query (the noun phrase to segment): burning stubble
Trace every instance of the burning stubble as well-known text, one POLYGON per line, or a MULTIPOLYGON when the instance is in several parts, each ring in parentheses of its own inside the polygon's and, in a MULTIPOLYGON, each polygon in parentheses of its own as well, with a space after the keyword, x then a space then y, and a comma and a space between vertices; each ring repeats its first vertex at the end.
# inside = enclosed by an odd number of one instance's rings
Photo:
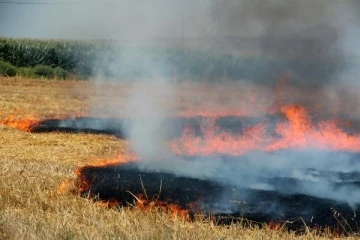
MULTIPOLYGON (((224 213, 239 212, 232 202, 241 202, 254 203, 249 210, 241 211, 267 211, 283 217, 288 208, 281 207, 283 202, 296 200, 298 204, 306 204, 298 194, 304 194, 309 201, 312 196, 318 197, 317 204, 324 200, 328 206, 333 206, 331 200, 349 204, 353 209, 357 209, 359 202, 358 189, 359 179, 358 168, 359 170, 358 154, 359 136, 357 132, 345 129, 327 113, 315 112, 301 105, 286 104, 285 98, 276 102, 279 106, 270 108, 265 117, 254 114, 228 117, 208 118, 194 116, 190 118, 168 118, 168 103, 156 100, 166 98, 166 92, 174 96, 173 85, 167 88, 167 84, 141 83, 133 85, 133 92, 127 103, 133 118, 123 119, 117 127, 126 133, 122 136, 130 138, 133 149, 138 156, 128 155, 124 152, 119 158, 90 167, 92 175, 86 176, 90 184, 94 176, 98 179, 96 185, 87 186, 95 195, 99 191, 106 194, 113 193, 120 197, 124 192, 110 181, 119 181, 115 184, 123 184, 114 172, 122 170, 128 161, 135 161, 136 173, 149 174, 157 178, 156 191, 159 191, 160 177, 171 174, 179 178, 190 178, 194 181, 223 186, 227 189, 244 189, 233 196, 231 192, 216 192, 204 206, 203 210, 218 211, 224 213), (285 196, 285 200, 276 197, 270 206, 265 206, 266 200, 256 207, 259 197, 266 197, 267 195, 285 196), (162 90, 146 98, 144 103, 142 97, 150 85, 162 90), (178 136, 168 136, 168 131, 180 127, 178 136), (146 111, 149 109, 153 110, 152 103, 161 108, 157 111, 146 111), (162 131, 159 138, 151 139, 157 134, 157 130, 162 131), (170 128, 159 127, 157 121, 170 128), (100 179, 97 172, 105 170, 100 179), (138 140, 131 131, 140 134, 138 140), (102 178, 109 186, 102 186, 102 178), (152 113, 163 117, 155 119, 152 113), (152 129, 141 130, 135 131, 143 127, 152 129), (140 150, 136 149, 135 145, 141 146, 140 150), (155 123, 146 120, 156 119, 155 123), (139 105, 147 106, 139 109, 139 105), (144 143, 136 143, 144 139, 144 143), (148 146, 150 150, 143 149, 148 146), (142 93, 135 97, 137 93, 142 93)), ((83 127, 88 130, 102 130, 98 127, 106 129, 111 121, 88 118, 81 118, 70 120, 51 122, 59 124, 58 128, 73 126, 75 132, 83 127)), ((10 116, 10 121, 3 121, 4 124, 21 128, 10 116)), ((150 183, 142 177, 144 187, 150 183)), ((84 168, 78 170, 79 177, 84 177, 81 173, 84 168)), ((29 131, 37 131, 33 125, 29 131)))
MULTIPOLYGON (((247 128, 241 128, 241 134, 232 134, 217 131, 214 125, 208 124, 202 131, 202 137, 196 136, 189 127, 179 138, 168 141, 166 137, 168 128, 165 122, 170 112, 169 107, 174 100, 178 90, 173 86, 173 79, 164 73, 172 69, 165 61, 156 62, 148 61, 148 53, 141 51, 136 52, 137 57, 144 59, 144 66, 138 69, 149 74, 149 81, 134 83, 126 94, 124 114, 133 118, 121 126, 139 158, 139 164, 145 169, 160 172, 169 172, 177 175, 212 180, 223 183, 245 187, 277 191, 288 194, 299 193, 346 202, 353 207, 359 204, 358 179, 348 179, 353 185, 340 186, 346 174, 359 171, 358 155, 359 136, 344 132, 332 119, 314 124, 312 118, 335 112, 335 118, 349 117, 358 120, 358 113, 354 109, 358 104, 356 80, 358 73, 356 62, 360 55, 357 45, 359 31, 356 10, 359 4, 355 1, 348 1, 340 3, 333 1, 275 1, 230 1, 226 4, 215 1, 202 4, 197 0, 192 9, 185 4, 181 8, 185 8, 187 18, 177 15, 186 27, 181 31, 179 22, 170 13, 179 5, 163 4, 167 18, 161 18, 152 12, 157 6, 123 3, 127 5, 116 4, 109 15, 105 5, 98 11, 117 19, 126 8, 139 13, 136 22, 105 18, 104 22, 98 21, 101 17, 94 18, 101 27, 73 25, 88 33, 100 28, 99 36, 112 38, 122 43, 119 38, 128 35, 138 45, 154 45, 164 35, 176 38, 209 37, 214 39, 225 38, 232 34, 239 38, 244 37, 252 40, 249 49, 258 51, 262 55, 271 54, 285 60, 285 66, 298 63, 294 60, 303 59, 324 61, 331 60, 324 70, 332 73, 328 79, 303 79, 295 73, 291 75, 293 83, 308 87, 317 86, 323 94, 314 97, 309 91, 302 90, 299 99, 293 96, 283 97, 279 104, 276 98, 276 89, 263 93, 268 96, 268 102, 261 101, 260 105, 264 106, 260 111, 252 111, 258 100, 250 101, 251 95, 241 102, 235 97, 230 101, 232 110, 237 109, 237 104, 248 111, 222 111, 231 114, 244 117, 255 112, 258 124, 254 124, 247 128), (311 105, 320 104, 323 111, 317 112, 300 105, 289 104, 301 101, 311 105), (300 184, 290 185, 283 179, 301 179, 300 184), (274 124, 268 114, 274 115, 281 120, 274 124), (121 28, 115 28, 118 22, 122 23, 121 28), (162 26, 165 21, 172 26, 162 26), (221 156, 230 154, 230 158, 221 156), (129 22, 134 24, 122 25, 129 22), (103 26, 107 27, 105 32, 103 26)), ((119 72, 122 55, 113 57, 110 61, 99 61, 98 65, 111 64, 110 71, 116 76, 119 72)), ((213 42, 208 48, 226 52, 240 52, 244 49, 235 44, 225 44, 216 48, 213 42)), ((81 36, 65 35, 58 36, 52 32, 43 32, 36 37, 46 37, 77 38, 81 36)), ((208 97, 197 100, 210 102, 209 106, 223 110, 221 103, 208 97)), ((130 67, 138 63, 133 59, 134 53, 128 53, 127 60, 130 67)), ((6 29, 6 35, 19 36, 19 29, 6 29)), ((215 118, 222 114, 211 109, 206 110, 215 118)), ((194 111, 190 111, 192 116, 202 115, 199 108, 194 111)), ((264 83, 280 77, 276 75, 264 79, 264 83)), ((67 31, 73 27, 68 26, 65 32, 77 33, 79 31, 67 31)), ((180 46, 186 48, 188 43, 184 40, 180 46)), ((97 80, 102 83, 102 72, 97 80)), ((251 79, 246 80, 252 88, 251 79)), ((62 15, 61 19, 71 20, 62 15)), ((98 124, 106 129, 106 124, 98 124)), ((112 111, 121 111, 115 107, 112 111)), ((92 111, 96 114, 97 108, 92 111)), ((204 95, 205 89, 201 89, 204 95)))

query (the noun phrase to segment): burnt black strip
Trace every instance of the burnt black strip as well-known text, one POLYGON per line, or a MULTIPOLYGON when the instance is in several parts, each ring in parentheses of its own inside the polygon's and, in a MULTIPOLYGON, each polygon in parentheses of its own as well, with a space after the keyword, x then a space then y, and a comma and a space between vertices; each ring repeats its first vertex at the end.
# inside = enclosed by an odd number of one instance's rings
MULTIPOLYGON (((98 196, 100 200, 105 201, 115 199, 124 204, 131 203, 136 201, 133 195, 143 194, 145 188, 149 200, 154 200, 165 201, 168 203, 175 203, 185 208, 195 211, 198 211, 191 208, 193 203, 200 203, 197 208, 206 213, 217 217, 220 223, 229 223, 230 219, 240 217, 261 222, 294 220, 295 219, 302 218, 309 227, 316 226, 322 226, 339 227, 339 222, 338 218, 345 219, 351 231, 355 231, 359 229, 360 221, 358 214, 359 206, 352 208, 347 204, 327 199, 314 197, 302 194, 287 194, 275 191, 258 190, 254 189, 234 186, 210 180, 179 176, 172 174, 145 170, 133 163, 114 166, 96 167, 88 166, 84 167, 80 170, 79 183, 91 183, 88 188, 81 193, 85 196, 88 196, 89 191, 91 196, 98 196), (341 217, 335 217, 335 212, 339 213, 341 217)), ((299 226, 293 225, 296 230, 299 226)))
MULTIPOLYGON (((32 128, 31 132, 37 133, 44 132, 57 132, 84 133, 107 134, 114 135, 119 138, 126 138, 128 129, 134 124, 146 126, 148 119, 126 119, 104 118, 80 117, 82 118, 64 119, 50 119, 42 121, 32 128)), ((201 117, 197 117, 193 118, 170 118, 161 120, 162 131, 166 134, 166 137, 171 138, 179 137, 187 126, 195 130, 195 134, 202 135, 201 126, 209 126, 211 121, 214 121, 215 125, 219 130, 234 133, 241 133, 242 129, 247 126, 251 126, 265 119, 251 118, 229 117, 223 117, 218 119, 214 119, 201 117)), ((274 117, 272 117, 273 122, 275 122, 274 117)))
MULTIPOLYGON (((241 117, 231 116, 216 118, 201 117, 181 118, 170 118, 158 120, 161 123, 156 123, 161 126, 161 130, 165 137, 169 139, 179 137, 187 126, 194 130, 194 134, 198 136, 202 136, 204 132, 202 131, 215 127, 215 131, 221 131, 233 134, 241 134, 243 130, 261 123, 266 123, 267 125, 266 134, 276 136, 275 131, 276 123, 280 120, 285 120, 284 116, 278 115, 267 115, 259 117, 241 117)), ((126 139, 128 135, 132 125, 136 124, 136 126, 147 126, 149 119, 110 118, 80 117, 79 118, 63 119, 49 119, 41 121, 37 125, 32 127, 31 132, 37 133, 46 132, 58 132, 81 133, 108 134, 116 136, 121 139, 126 139)), ((347 129, 343 130, 351 134, 360 131, 360 126, 357 122, 351 129, 347 129)), ((313 118, 315 126, 322 118, 313 118)))

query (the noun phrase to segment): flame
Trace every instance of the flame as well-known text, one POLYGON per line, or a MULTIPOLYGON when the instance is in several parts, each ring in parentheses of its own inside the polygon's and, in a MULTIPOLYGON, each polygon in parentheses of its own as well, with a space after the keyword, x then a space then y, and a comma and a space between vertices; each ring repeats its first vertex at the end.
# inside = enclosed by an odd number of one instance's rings
POLYGON ((189 209, 182 208, 180 205, 172 203, 168 203, 164 201, 154 200, 149 200, 145 198, 142 194, 138 194, 137 196, 136 207, 143 210, 158 210, 166 212, 171 214, 171 216, 176 217, 181 217, 186 219, 190 219, 190 213, 189 209))
MULTIPOLYGON (((153 200, 149 200, 145 198, 142 194, 138 194, 136 197, 136 201, 134 207, 138 209, 140 209, 144 211, 160 211, 168 213, 173 217, 178 217, 182 218, 186 220, 190 220, 191 218, 191 214, 189 209, 186 209, 177 204, 170 203, 164 202, 166 201, 153 200)), ((110 199, 106 201, 98 201, 97 204, 103 207, 110 208, 114 208, 124 206, 122 202, 117 199, 110 199)))
POLYGON ((190 156, 199 155, 206 156, 220 154, 224 154, 236 156, 241 155, 254 150, 263 151, 276 151, 290 148, 295 149, 318 148, 316 149, 356 152, 360 152, 360 135, 352 135, 345 132, 340 128, 337 120, 320 121, 317 125, 314 124, 308 112, 303 106, 297 105, 286 105, 281 108, 281 112, 286 119, 277 123, 275 129, 275 134, 268 134, 269 124, 265 122, 244 129, 241 134, 234 134, 219 130, 215 125, 215 120, 210 123, 205 123, 201 130, 203 137, 196 135, 194 130, 188 127, 184 130, 182 136, 169 142, 170 149, 179 155, 186 155, 190 156))
POLYGON ((116 158, 103 160, 96 160, 89 163, 89 165, 97 167, 101 167, 106 166, 115 165, 132 162, 137 161, 140 159, 132 152, 127 152, 125 153, 120 153, 116 158))
POLYGON ((267 225, 269 228, 273 230, 278 231, 281 229, 283 224, 279 222, 270 221, 267 225))
POLYGON ((40 122, 41 121, 37 118, 33 116, 19 117, 13 114, 10 114, 2 118, 0 118, 0 124, 8 127, 15 128, 28 132, 30 132, 32 128, 40 122))
POLYGON ((182 135, 179 139, 172 140, 169 144, 170 148, 178 155, 189 155, 187 156, 202 155, 207 156, 217 154, 241 155, 251 150, 257 150, 259 145, 261 145, 264 138, 265 126, 264 124, 260 124, 247 128, 242 135, 233 135, 226 132, 219 132, 212 122, 212 125, 207 129, 202 129, 204 137, 195 136, 194 130, 188 127, 185 129, 182 135))
MULTIPOLYGON (((31 115, 25 114, 21 111, 18 110, 16 114, 15 113, 11 113, 5 116, 0 116, 0 125, 4 125, 11 128, 15 128, 26 132, 30 132, 34 129, 33 128, 40 124, 43 119, 43 117, 39 117, 31 115)), ((88 116, 83 113, 79 113, 81 114, 70 115, 66 114, 61 114, 53 115, 48 118, 52 119, 59 119, 74 118, 78 118, 88 116)))
POLYGON ((77 192, 77 189, 75 185, 75 181, 72 179, 67 179, 65 180, 64 180, 56 190, 56 192, 55 190, 56 195, 60 195, 73 194, 77 192))
MULTIPOLYGON (((181 217, 186 219, 190 219, 190 208, 184 208, 179 205, 175 203, 169 203, 165 201, 161 201, 157 199, 152 200, 145 198, 143 194, 137 194, 135 197, 136 201, 134 207, 144 210, 148 210, 150 211, 154 210, 158 210, 169 213, 174 217, 181 217)), ((88 165, 78 169, 76 172, 77 178, 76 186, 79 193, 85 193, 90 191, 92 183, 84 179, 84 177, 81 172, 88 167, 91 167, 88 165)), ((97 203, 101 206, 109 208, 120 207, 126 205, 118 199, 111 198, 105 201, 98 201, 97 203)), ((63 189, 67 189, 71 182, 64 182, 58 189, 57 194, 61 194, 63 189)))
POLYGON ((130 153, 125 153, 119 154, 116 158, 104 160, 97 160, 90 163, 82 167, 78 168, 75 172, 75 174, 77 177, 76 185, 79 193, 88 192, 91 188, 91 186, 92 182, 89 182, 88 179, 84 178, 83 174, 82 173, 84 169, 91 167, 103 167, 107 166, 123 164, 124 163, 133 162, 138 160, 138 158, 134 153, 128 152, 130 153))
POLYGON ((243 109, 217 109, 219 110, 211 109, 194 109, 188 110, 181 112, 175 115, 178 117, 188 118, 199 117, 213 118, 226 117, 246 117, 255 116, 254 111, 245 108, 243 109))
POLYGON ((106 201, 101 201, 95 202, 99 205, 103 207, 109 208, 113 208, 122 206, 122 203, 118 200, 113 198, 111 199, 110 199, 106 201))
MULTIPOLYGON (((280 80, 277 88, 275 105, 267 109, 262 106, 258 106, 255 101, 258 96, 253 95, 242 105, 235 109, 203 109, 187 110, 180 113, 179 117, 189 117, 200 116, 210 118, 201 125, 202 136, 198 136, 190 126, 186 127, 181 136, 168 142, 169 148, 177 155, 197 156, 226 155, 240 156, 252 151, 264 151, 271 152, 286 149, 301 149, 314 148, 328 150, 355 152, 360 152, 360 134, 354 135, 347 133, 341 128, 341 122, 335 119, 319 122, 315 124, 308 110, 303 105, 285 104, 284 93, 284 87, 290 75, 286 73, 280 80), (284 118, 276 123, 274 129, 267 121, 241 129, 241 133, 231 133, 223 131, 216 126, 216 120, 220 117, 249 117, 261 111, 266 114, 280 113, 284 118), (269 129, 273 131, 269 135, 269 129)), ((92 181, 82 175, 83 170, 89 167, 102 167, 121 164, 140 160, 133 152, 125 152, 112 159, 98 160, 91 162, 87 165, 79 168, 75 171, 76 181, 64 181, 57 190, 57 194, 72 193, 76 192, 85 193, 91 189, 92 181)), ((184 208, 177 204, 156 200, 149 200, 140 194, 136 196, 135 207, 145 210, 159 210, 171 213, 171 215, 189 218, 191 212, 197 205, 193 203, 184 208)), ((20 117, 19 115, 10 114, 0 119, 0 124, 10 127, 30 132, 35 126, 41 122, 40 118, 33 116, 20 117)), ((117 199, 109 199, 105 201, 97 203, 110 208, 124 205, 117 199)), ((269 222, 269 227, 277 231, 283 226, 278 222, 269 222)), ((65 114, 51 117, 53 119, 62 119, 67 117, 65 114)), ((342 127, 351 127, 352 122, 346 122, 342 127)), ((80 114, 75 117, 83 117, 86 115, 80 114)))

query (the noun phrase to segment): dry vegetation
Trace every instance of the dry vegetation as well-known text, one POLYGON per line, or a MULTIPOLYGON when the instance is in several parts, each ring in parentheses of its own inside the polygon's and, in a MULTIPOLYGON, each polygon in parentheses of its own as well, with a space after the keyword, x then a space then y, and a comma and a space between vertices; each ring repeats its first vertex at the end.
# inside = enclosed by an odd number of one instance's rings
MULTIPOLYGON (((327 235, 322 237, 313 233, 299 236, 267 227, 261 229, 254 227, 243 227, 239 225, 233 225, 229 227, 216 226, 203 219, 191 223, 164 213, 149 210, 145 211, 124 209, 108 209, 87 199, 82 198, 72 192, 71 186, 62 190, 60 195, 57 189, 65 180, 74 178, 74 170, 78 167, 95 160, 111 158, 128 148, 127 143, 110 136, 86 134, 62 134, 58 133, 34 134, 1 126, 0 131, 0 239, 292 239, 296 238, 305 239, 328 239, 327 235)), ((90 112, 89 104, 106 104, 106 97, 100 88, 95 91, 91 82, 37 80, 14 78, 0 78, 0 113, 2 117, 8 114, 16 114, 20 117, 25 117, 29 115, 45 118, 57 115, 72 115, 90 112)), ((117 90, 113 92, 117 97, 126 92, 127 86, 123 86, 117 90)))

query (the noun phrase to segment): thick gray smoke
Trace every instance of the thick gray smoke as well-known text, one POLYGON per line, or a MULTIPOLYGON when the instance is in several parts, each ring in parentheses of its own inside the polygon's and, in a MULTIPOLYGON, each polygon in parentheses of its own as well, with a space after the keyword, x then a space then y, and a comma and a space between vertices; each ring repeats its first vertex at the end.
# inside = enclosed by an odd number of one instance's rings
POLYGON ((254 152, 237 157, 201 157, 190 160, 175 157, 171 165, 167 162, 159 161, 150 163, 141 163, 144 169, 169 172, 183 176, 213 180, 245 189, 253 189, 273 191, 279 192, 285 194, 294 194, 299 193, 327 199, 331 199, 347 203, 354 208, 360 204, 360 194, 358 187, 360 163, 358 158, 355 154, 340 152, 330 152, 310 149, 300 151, 294 150, 271 153, 254 152))
MULTIPOLYGON (((322 82, 323 93, 318 100, 345 112, 349 116, 356 120, 360 117, 359 108, 358 85, 360 53, 359 41, 360 37, 360 1, 354 0, 225 0, 195 0, 191 1, 163 0, 85 1, 76 1, 82 4, 48 4, 34 5, 0 4, 0 36, 15 37, 78 39, 103 39, 115 41, 122 45, 164 47, 198 48, 234 54, 244 53, 265 56, 269 55, 288 60, 285 64, 297 65, 298 61, 307 62, 302 71, 306 72, 314 68, 313 64, 318 64, 323 71, 332 73, 328 79, 302 79, 294 73, 291 77, 296 81, 303 81, 307 83, 322 82)), ((352 205, 360 203, 359 191, 348 187, 334 187, 340 179, 321 173, 334 171, 347 172, 360 170, 359 162, 354 161, 346 154, 336 155, 318 152, 309 149, 305 154, 284 152, 269 155, 261 153, 247 155, 240 161, 226 161, 216 158, 205 161, 201 159, 191 162, 185 160, 173 161, 155 161, 159 159, 171 159, 164 143, 167 130, 162 121, 170 114, 169 108, 173 105, 177 91, 175 81, 167 72, 174 67, 164 61, 155 62, 147 60, 147 52, 139 51, 129 53, 127 64, 130 68, 140 63, 136 59, 145 59, 141 64, 152 75, 140 82, 136 82, 127 93, 128 97, 125 102, 124 114, 136 118, 127 127, 127 134, 136 153, 143 159, 147 159, 145 166, 153 170, 173 172, 177 174, 201 178, 209 178, 241 186, 288 192, 293 191, 347 202, 352 205), (304 184, 289 190, 284 183, 273 183, 268 180, 277 177, 304 179, 304 184)), ((117 73, 125 53, 121 51, 121 56, 101 60, 98 65, 109 65, 112 72, 117 73)), ((104 82, 100 71, 96 82, 98 87, 104 82)), ((93 109, 93 114, 97 113, 100 109, 93 109)), ((111 102, 113 94, 108 93, 111 102)), ((55 2, 72 3, 60 0, 55 2)), ((120 109, 113 108, 114 113, 120 109)), ((236 106, 236 99, 232 100, 236 106)))
MULTIPOLYGON (((224 50, 224 45, 234 51, 242 49, 231 41, 228 36, 240 36, 246 32, 247 39, 257 39, 250 44, 246 41, 249 47, 263 53, 267 52, 291 59, 316 58, 326 61, 333 60, 328 64, 345 65, 341 70, 335 72, 331 79, 323 79, 328 85, 324 90, 325 102, 340 94, 339 89, 336 85, 340 82, 352 85, 351 74, 356 78, 359 74, 349 64, 354 62, 354 57, 360 57, 355 48, 351 49, 355 44, 357 36, 357 25, 352 23, 357 17, 354 13, 357 3, 347 2, 339 3, 332 1, 216 1, 211 6, 213 11, 209 30, 214 39, 223 38, 223 44, 218 45, 219 49, 224 50), (348 18, 341 18, 348 13, 348 18)), ((145 168, 158 171, 166 171, 180 175, 207 179, 211 179, 241 187, 277 191, 287 194, 302 193, 322 198, 326 198, 348 203, 354 207, 360 204, 360 194, 355 185, 340 185, 344 181, 358 181, 358 179, 343 179, 337 172, 348 173, 360 170, 360 163, 353 159, 351 155, 344 153, 328 153, 309 149, 304 152, 288 151, 271 154, 255 153, 227 161, 219 157, 189 161, 172 157, 175 161, 160 160, 155 159, 163 159, 163 151, 151 152, 150 156, 154 161, 143 163, 145 168), (294 179, 300 180, 298 184, 288 184, 294 179)), ((154 136, 156 150, 158 142, 157 134, 147 135, 149 129, 154 129, 150 120, 150 124, 144 124, 138 134, 137 143, 133 143, 143 149, 153 148, 146 143, 154 136), (142 140, 147 141, 142 144, 142 140)), ((350 103, 360 102, 356 95, 349 95, 348 99, 350 103)), ((163 111, 159 116, 166 116, 163 111)), ((157 109, 152 117, 156 116, 157 109)))

